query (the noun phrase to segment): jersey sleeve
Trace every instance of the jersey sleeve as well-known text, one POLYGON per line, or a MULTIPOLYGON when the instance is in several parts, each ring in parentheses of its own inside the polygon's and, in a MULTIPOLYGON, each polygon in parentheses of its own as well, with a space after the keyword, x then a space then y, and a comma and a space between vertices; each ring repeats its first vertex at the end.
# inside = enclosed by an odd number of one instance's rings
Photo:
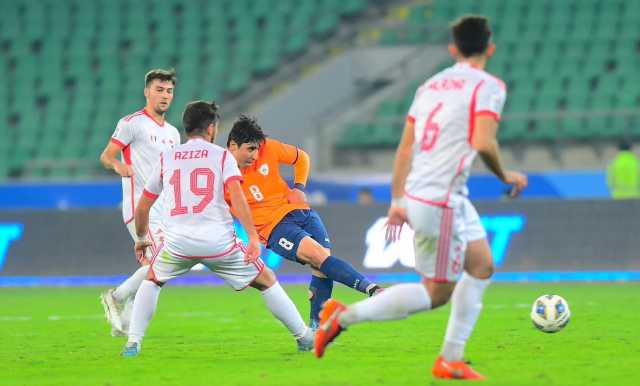
POLYGON ((164 161, 165 154, 161 152, 159 161, 154 168, 154 169, 147 181, 147 182, 144 188, 143 195, 156 200, 162 191, 163 187, 164 161))
POLYGON ((179 131, 176 129, 175 128, 174 135, 174 146, 181 144, 181 137, 179 131))
POLYGON ((270 139, 268 141, 268 145, 274 152, 277 156, 278 162, 286 164, 291 165, 295 164, 298 159, 298 148, 294 146, 287 144, 281 142, 276 140, 270 139))
POLYGON ((506 90, 503 83, 495 78, 490 81, 487 81, 479 87, 477 97, 475 109, 475 116, 482 115, 487 115, 492 116, 499 122, 506 99, 506 90))
POLYGON ((222 178, 224 182, 225 188, 231 181, 238 181, 242 182, 243 178, 235 159, 229 152, 225 150, 222 159, 222 178))
POLYGON ((122 119, 118 123, 114 132, 111 139, 111 142, 117 145, 121 148, 127 147, 130 143, 134 141, 135 134, 132 127, 130 123, 122 119))
POLYGON ((419 98, 424 90, 424 86, 422 86, 417 89, 413 100, 406 118, 408 122, 415 123, 416 118, 418 111, 418 102, 419 98))

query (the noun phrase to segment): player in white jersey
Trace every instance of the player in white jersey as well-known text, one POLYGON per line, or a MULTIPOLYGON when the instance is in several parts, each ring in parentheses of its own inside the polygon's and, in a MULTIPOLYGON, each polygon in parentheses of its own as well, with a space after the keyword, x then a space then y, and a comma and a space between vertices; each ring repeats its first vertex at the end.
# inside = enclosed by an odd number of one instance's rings
POLYGON ((189 271, 195 264, 202 263, 234 289, 241 290, 250 286, 261 291, 268 308, 289 330, 295 337, 300 351, 309 351, 313 346, 313 331, 306 326, 294 304, 277 281, 274 274, 260 259, 260 242, 252 220, 251 213, 241 187, 242 175, 233 156, 225 149, 212 143, 216 135, 219 118, 215 104, 201 101, 189 103, 183 115, 183 124, 188 138, 188 142, 161 154, 159 163, 147 182, 135 212, 136 234, 137 239, 135 247, 136 255, 142 256, 146 248, 151 245, 147 237, 151 207, 163 191, 161 216, 164 241, 152 258, 147 278, 140 286, 135 297, 128 341, 123 351, 123 356, 138 356, 146 328, 155 311, 161 287, 166 282, 189 271), (225 191, 229 196, 234 212, 249 236, 249 241, 246 250, 236 236, 230 208, 225 200, 225 191))
MULTIPOLYGON (((165 120, 165 115, 171 104, 176 81, 174 70, 152 70, 146 74, 144 92, 147 102, 143 109, 121 119, 100 158, 105 168, 112 169, 122 177, 123 198, 122 203, 123 220, 131 236, 135 241, 135 225, 134 218, 135 204, 141 196, 145 184, 158 161, 161 152, 172 148, 180 143, 180 135, 176 128, 165 120), (117 158, 122 153, 122 161, 117 158)), ((100 296, 107 318, 112 326, 112 335, 126 335, 129 319, 125 310, 129 309, 139 285, 146 276, 150 257, 157 249, 162 241, 162 230, 160 224, 161 203, 152 208, 149 230, 147 237, 151 244, 148 253, 138 261, 142 266, 117 288, 108 290, 100 296)))
POLYGON ((347 307, 336 300, 326 302, 321 317, 321 325, 316 337, 316 355, 322 356, 327 345, 348 326, 364 321, 402 319, 417 312, 435 309, 452 299, 452 310, 442 351, 431 371, 436 378, 483 379, 463 359, 465 345, 478 318, 482 305, 481 300, 493 271, 492 255, 479 216, 467 197, 466 183, 475 155, 479 154, 490 170, 506 184, 512 185, 512 195, 516 196, 528 184, 524 174, 504 170, 500 159, 496 133, 506 94, 504 83, 483 70, 488 59, 495 51, 488 20, 479 16, 465 16, 452 25, 453 42, 449 48, 457 63, 429 79, 418 89, 407 118, 403 135, 397 151, 392 182, 393 199, 388 214, 387 240, 395 242, 404 223, 410 223, 415 231, 416 270, 423 276, 422 283, 395 285, 377 296, 347 307))

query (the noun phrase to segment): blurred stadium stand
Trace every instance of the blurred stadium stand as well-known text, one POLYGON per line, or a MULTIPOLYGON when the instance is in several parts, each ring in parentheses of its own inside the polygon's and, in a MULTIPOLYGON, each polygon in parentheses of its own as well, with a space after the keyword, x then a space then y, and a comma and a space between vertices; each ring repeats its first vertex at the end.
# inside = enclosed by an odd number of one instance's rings
POLYGON ((88 178, 99 172, 98 156, 119 118, 140 108, 144 102, 142 94, 143 76, 151 67, 175 67, 178 71, 178 90, 168 120, 178 125, 183 106, 194 97, 227 101, 247 90, 252 80, 261 79, 277 70, 283 62, 304 54, 311 42, 329 38, 344 20, 355 18, 368 8, 368 0, 277 0, 157 1, 3 0, 0 21, 0 66, 8 76, 0 90, 0 179, 8 177, 37 178, 88 178))
POLYGON ((408 106, 418 85, 437 70, 452 63, 443 47, 448 41, 447 23, 464 13, 480 13, 491 17, 498 50, 487 69, 505 80, 510 93, 499 133, 507 147, 506 161, 522 161, 518 167, 544 169, 602 165, 618 139, 640 139, 639 81, 640 55, 640 1, 630 0, 425 0, 277 0, 160 1, 0 0, 0 66, 8 76, 0 94, 0 179, 88 179, 104 176, 97 159, 118 118, 143 106, 142 76, 150 67, 175 67, 178 71, 178 89, 168 119, 178 126, 183 105, 194 97, 221 100, 227 119, 239 111, 250 111, 266 122, 265 128, 273 135, 310 148, 316 171, 345 171, 354 165, 388 173, 408 106), (338 73, 336 59, 365 50, 370 51, 340 69, 351 72, 352 89, 347 90, 345 78, 327 76, 338 73), (282 89, 292 90, 305 84, 320 85, 318 94, 300 90, 284 98, 282 89), (300 58, 306 58, 303 70, 293 75, 285 68, 300 58), (347 27, 356 27, 357 36, 348 42, 337 32, 347 27), (312 55, 314 45, 322 43, 330 49, 312 55), (429 53, 430 62, 416 60, 417 53, 429 53), (317 75, 331 65, 336 67, 322 78, 317 75), (370 15, 374 7, 386 10, 384 14, 370 15), (268 93, 254 93, 256 86, 264 86, 268 93))
MULTIPOLYGON (((448 22, 465 13, 477 13, 491 17, 498 51, 487 69, 507 82, 509 96, 500 133, 501 140, 507 143, 556 142, 616 140, 625 138, 640 139, 640 119, 638 109, 640 90, 637 85, 640 80, 637 69, 640 64, 640 2, 628 0, 607 1, 591 0, 528 1, 524 0, 460 0, 456 1, 432 1, 396 9, 391 15, 392 25, 378 33, 380 43, 384 45, 413 44, 441 44, 447 40, 443 33, 448 22)), ((424 80, 424 76, 410 83, 402 93, 380 103, 370 116, 349 126, 337 142, 339 148, 395 147, 400 138, 403 121, 416 89, 424 80)), ((443 66, 451 65, 449 59, 443 66)))

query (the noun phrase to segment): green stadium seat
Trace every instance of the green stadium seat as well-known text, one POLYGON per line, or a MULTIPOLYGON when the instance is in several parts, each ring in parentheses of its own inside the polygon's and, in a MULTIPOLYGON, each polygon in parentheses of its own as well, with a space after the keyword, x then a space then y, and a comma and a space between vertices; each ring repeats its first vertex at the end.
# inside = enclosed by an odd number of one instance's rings
POLYGON ((565 138, 577 141, 584 141, 593 138, 597 131, 588 125, 588 121, 586 119, 578 118, 566 118, 562 124, 562 129, 565 138))
POLYGON ((551 142, 557 140, 559 137, 559 130, 557 121, 553 120, 540 120, 536 122, 538 126, 529 132, 528 137, 533 141, 551 142))
POLYGON ((369 125, 354 125, 347 128, 344 132, 342 136, 336 145, 342 148, 355 148, 364 146, 363 139, 369 136, 369 125))
POLYGON ((315 24, 313 30, 315 36, 321 38, 325 38, 329 36, 331 32, 333 32, 337 26, 339 21, 337 14, 333 13, 327 13, 317 19, 315 24))
POLYGON ((503 142, 517 142, 527 138, 528 136, 528 121, 521 119, 513 119, 511 120, 506 120, 501 123, 498 133, 499 140, 503 142))
POLYGON ((342 3, 341 14, 347 16, 354 16, 360 14, 366 10, 368 4, 367 0, 347 0, 342 3))
POLYGON ((640 139, 640 121, 636 119, 631 119, 628 125, 628 134, 632 139, 636 140, 640 139))

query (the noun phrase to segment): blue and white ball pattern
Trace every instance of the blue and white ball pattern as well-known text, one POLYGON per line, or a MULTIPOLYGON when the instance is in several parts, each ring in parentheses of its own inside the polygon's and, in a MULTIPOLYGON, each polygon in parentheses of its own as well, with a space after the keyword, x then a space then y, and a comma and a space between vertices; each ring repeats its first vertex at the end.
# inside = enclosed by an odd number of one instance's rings
POLYGON ((558 295, 543 295, 536 299, 532 306, 531 315, 532 322, 536 328, 544 332, 553 333, 560 331, 567 325, 570 319, 570 310, 568 304, 565 299, 558 295))

